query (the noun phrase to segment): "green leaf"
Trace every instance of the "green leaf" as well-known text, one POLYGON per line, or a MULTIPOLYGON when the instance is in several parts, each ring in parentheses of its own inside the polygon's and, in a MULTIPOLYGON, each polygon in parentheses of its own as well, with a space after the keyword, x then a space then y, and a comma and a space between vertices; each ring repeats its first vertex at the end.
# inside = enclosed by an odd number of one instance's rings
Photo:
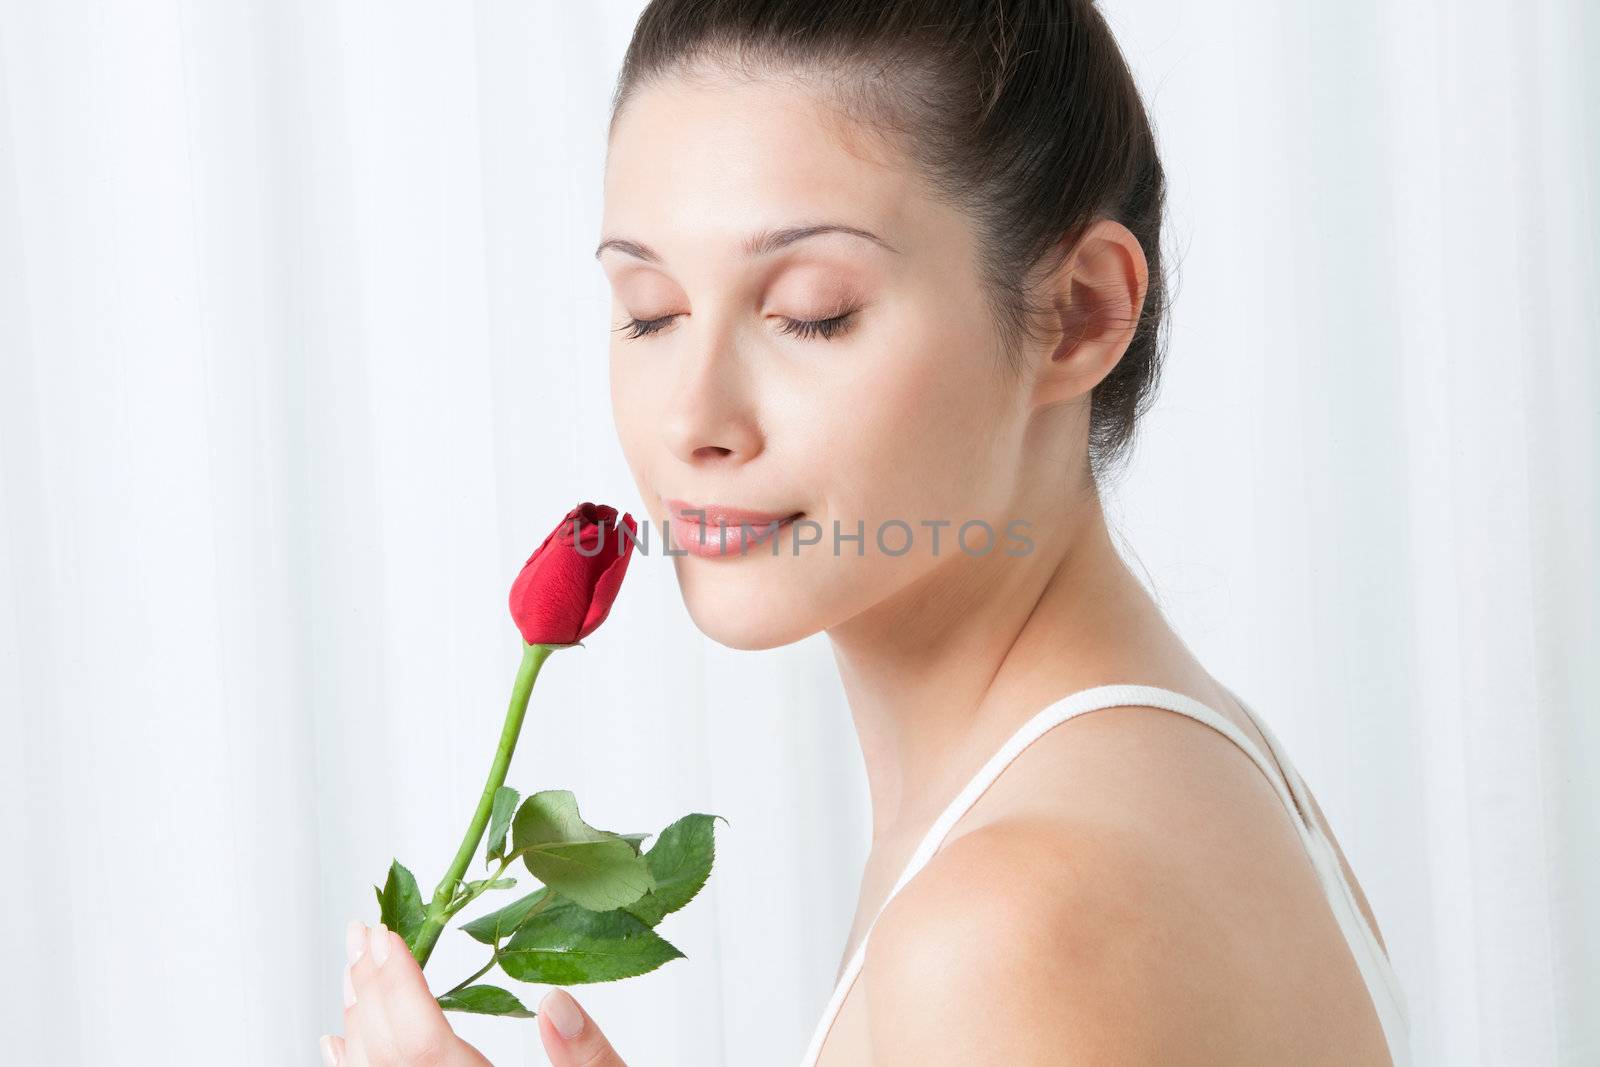
POLYGON ((500 786, 494 795, 488 832, 486 853, 489 860, 502 859, 505 853, 506 835, 518 803, 519 793, 513 788, 500 786))
POLYGON ((684 954, 653 931, 649 926, 621 909, 597 912, 578 907, 552 907, 528 919, 497 954, 500 967, 510 976, 525 982, 566 985, 611 981, 644 974, 684 954))
POLYGON ((424 903, 412 872, 394 859, 389 870, 384 888, 377 891, 380 911, 380 920, 384 925, 400 934, 409 947, 415 947, 413 939, 425 920, 424 903))
POLYGON ((524 1007, 515 995, 500 987, 479 984, 465 987, 459 990, 441 995, 436 998, 442 1010, 524 1018, 533 1018, 538 1014, 524 1007))
MULTIPOLYGON (((532 911, 552 891, 543 887, 512 903, 462 925, 460 929, 481 943, 494 945, 508 937, 523 923, 532 911)), ((544 910, 558 907, 564 903, 558 896, 544 910)))
POLYGON ((545 790, 531 795, 517 811, 511 829, 513 853, 519 853, 528 869, 540 881, 584 908, 603 913, 632 903, 652 889, 654 884, 647 860, 636 851, 636 846, 621 836, 589 826, 580 817, 574 795, 567 790, 545 790))
POLYGON ((645 856, 657 887, 638 901, 625 906, 626 911, 653 927, 665 916, 683 907, 699 892, 709 878, 714 860, 714 820, 721 816, 694 813, 683 817, 665 829, 645 856))
POLYGON ((641 846, 643 839, 650 835, 647 833, 637 833, 633 834, 619 834, 616 835, 629 842, 636 854, 641 853, 641 846))

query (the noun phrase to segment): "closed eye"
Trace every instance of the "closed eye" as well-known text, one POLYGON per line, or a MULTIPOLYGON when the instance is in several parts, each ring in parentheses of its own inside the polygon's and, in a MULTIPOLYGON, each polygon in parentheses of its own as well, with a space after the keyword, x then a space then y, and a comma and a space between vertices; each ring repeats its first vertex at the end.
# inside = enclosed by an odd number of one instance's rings
POLYGON ((633 331, 627 335, 629 339, 639 338, 657 332, 673 319, 675 314, 648 320, 641 320, 630 318, 629 322, 616 329, 633 331))
POLYGON ((831 339, 848 329, 855 311, 851 311, 830 318, 819 320, 800 320, 781 318, 780 332, 792 334, 803 338, 820 337, 824 339, 831 339))
MULTIPOLYGON (((855 310, 828 318, 817 320, 800 320, 779 316, 780 332, 807 339, 812 338, 832 339, 845 331, 851 326, 855 310)), ((667 326, 678 315, 668 315, 653 319, 643 320, 632 318, 617 330, 630 331, 625 335, 630 339, 638 339, 658 332, 667 326)))

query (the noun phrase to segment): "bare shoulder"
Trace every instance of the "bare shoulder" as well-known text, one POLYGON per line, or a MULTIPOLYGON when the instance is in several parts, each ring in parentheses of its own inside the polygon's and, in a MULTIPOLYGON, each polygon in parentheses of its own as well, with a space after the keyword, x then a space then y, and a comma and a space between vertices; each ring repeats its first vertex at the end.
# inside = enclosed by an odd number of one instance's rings
POLYGON ((894 898, 874 928, 862 977, 875 1064, 988 1064, 1037 1065, 1256 1062, 1247 990, 1231 973, 1230 953, 1217 945, 1214 926, 1152 844, 1082 826, 1075 834, 1037 824, 1001 822, 955 839, 894 898))
POLYGON ((1043 737, 1021 757, 993 810, 1002 814, 949 841, 889 903, 873 930, 861 978, 875 1065, 1038 1064, 1388 1063, 1374 1008, 1292 822, 1270 782, 1225 736, 1181 716, 1140 708, 1132 714, 1086 715, 1043 737))

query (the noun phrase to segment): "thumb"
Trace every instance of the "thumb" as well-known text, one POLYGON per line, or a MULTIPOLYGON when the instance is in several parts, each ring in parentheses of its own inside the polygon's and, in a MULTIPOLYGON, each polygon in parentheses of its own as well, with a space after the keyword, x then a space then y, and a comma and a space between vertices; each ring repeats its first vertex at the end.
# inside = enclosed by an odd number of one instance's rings
POLYGON ((627 1067, 594 1022, 570 994, 560 988, 553 988, 539 1001, 538 1010, 540 1035, 552 1067, 627 1067))

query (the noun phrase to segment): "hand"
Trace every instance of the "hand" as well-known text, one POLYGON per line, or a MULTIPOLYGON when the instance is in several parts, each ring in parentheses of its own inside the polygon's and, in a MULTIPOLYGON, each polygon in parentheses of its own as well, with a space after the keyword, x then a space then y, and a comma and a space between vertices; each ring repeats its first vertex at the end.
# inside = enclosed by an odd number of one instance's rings
POLYGON ((485 1057, 453 1032, 405 941, 381 924, 369 930, 354 920, 347 927, 346 946, 350 963, 344 974, 344 1036, 324 1036, 319 1044, 327 1067, 493 1067, 485 1057))
POLYGON ((627 1067, 594 1022, 565 989, 553 988, 540 1001, 537 1010, 537 1020, 544 1049, 552 1067, 627 1067))

